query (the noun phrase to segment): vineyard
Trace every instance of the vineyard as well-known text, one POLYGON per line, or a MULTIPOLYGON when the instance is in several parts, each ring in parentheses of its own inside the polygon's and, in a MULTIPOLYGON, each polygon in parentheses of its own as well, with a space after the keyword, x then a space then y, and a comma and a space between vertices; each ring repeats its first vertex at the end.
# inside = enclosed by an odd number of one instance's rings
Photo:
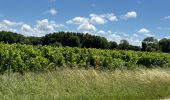
POLYGON ((0 72, 3 73, 7 71, 18 72, 35 71, 39 71, 54 70, 59 67, 82 68, 89 69, 87 68, 102 69, 107 69, 111 70, 118 69, 131 69, 139 67, 144 67, 148 68, 155 67, 168 67, 170 64, 170 55, 168 54, 162 53, 140 52, 128 51, 110 50, 90 49, 82 48, 84 49, 78 48, 63 47, 41 46, 36 46, 17 44, 12 44, 12 45, 0 43, 0 72))

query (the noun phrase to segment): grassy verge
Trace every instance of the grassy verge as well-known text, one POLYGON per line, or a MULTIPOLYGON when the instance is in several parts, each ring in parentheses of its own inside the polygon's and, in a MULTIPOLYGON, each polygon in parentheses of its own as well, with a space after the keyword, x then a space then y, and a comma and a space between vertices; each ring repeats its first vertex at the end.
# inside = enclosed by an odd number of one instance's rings
POLYGON ((140 100, 149 99, 155 99, 166 98, 170 96, 170 69, 142 69, 130 71, 131 70, 121 70, 123 71, 118 70, 110 72, 108 71, 85 70, 81 70, 75 69, 76 70, 67 69, 61 69, 53 72, 39 73, 27 73, 23 76, 19 74, 15 73, 10 75, 6 74, 0 76, 0 99, 11 100, 11 99, 16 100, 57 100, 73 100, 71 99, 78 100, 111 100, 115 99, 124 100, 131 100, 136 99, 140 100))

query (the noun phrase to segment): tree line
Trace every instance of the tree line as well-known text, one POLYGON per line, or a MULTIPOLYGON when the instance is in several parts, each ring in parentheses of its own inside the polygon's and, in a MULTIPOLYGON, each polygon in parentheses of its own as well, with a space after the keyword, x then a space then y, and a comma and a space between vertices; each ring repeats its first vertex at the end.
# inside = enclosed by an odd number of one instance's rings
POLYGON ((65 47, 66 46, 73 47, 88 48, 107 49, 112 49, 125 50, 144 51, 152 52, 155 51, 170 52, 170 39, 164 38, 159 41, 153 37, 148 37, 143 40, 141 44, 142 44, 140 48, 140 46, 136 46, 130 45, 128 41, 126 40, 121 40, 119 44, 113 40, 114 41, 108 41, 106 38, 94 35, 91 35, 87 33, 86 34, 82 33, 68 32, 60 32, 48 34, 42 37, 28 37, 17 33, 4 31, 1 31, 0 34, 0 42, 2 42, 10 44, 16 43, 32 45, 46 45, 57 46, 61 46, 65 47))

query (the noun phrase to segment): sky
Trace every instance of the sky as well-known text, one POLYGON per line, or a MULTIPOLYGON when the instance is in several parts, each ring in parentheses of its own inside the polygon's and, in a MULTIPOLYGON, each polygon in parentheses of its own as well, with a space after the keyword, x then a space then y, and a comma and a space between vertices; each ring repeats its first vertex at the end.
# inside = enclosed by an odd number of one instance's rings
POLYGON ((93 35, 98 35, 106 38, 110 41, 115 41, 119 43, 122 39, 128 40, 130 44, 140 46, 143 39, 147 37, 154 37, 159 40, 162 38, 170 38, 170 0, 0 0, 0 31, 9 31, 16 32, 22 34, 26 36, 43 36, 49 33, 57 32, 62 31, 67 31, 76 32, 89 33, 93 35))

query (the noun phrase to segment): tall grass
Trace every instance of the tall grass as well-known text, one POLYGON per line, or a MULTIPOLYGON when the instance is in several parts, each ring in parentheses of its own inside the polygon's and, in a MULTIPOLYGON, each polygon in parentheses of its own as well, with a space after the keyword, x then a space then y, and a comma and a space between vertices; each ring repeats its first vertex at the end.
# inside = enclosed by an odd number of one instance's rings
POLYGON ((170 69, 148 69, 128 70, 103 71, 91 70, 65 69, 61 69, 53 72, 35 73, 26 73, 22 77, 22 75, 16 73, 12 74, 5 74, 0 76, 0 99, 3 100, 112 100, 116 99, 121 100, 135 100, 154 99, 167 98, 170 94, 170 69))

